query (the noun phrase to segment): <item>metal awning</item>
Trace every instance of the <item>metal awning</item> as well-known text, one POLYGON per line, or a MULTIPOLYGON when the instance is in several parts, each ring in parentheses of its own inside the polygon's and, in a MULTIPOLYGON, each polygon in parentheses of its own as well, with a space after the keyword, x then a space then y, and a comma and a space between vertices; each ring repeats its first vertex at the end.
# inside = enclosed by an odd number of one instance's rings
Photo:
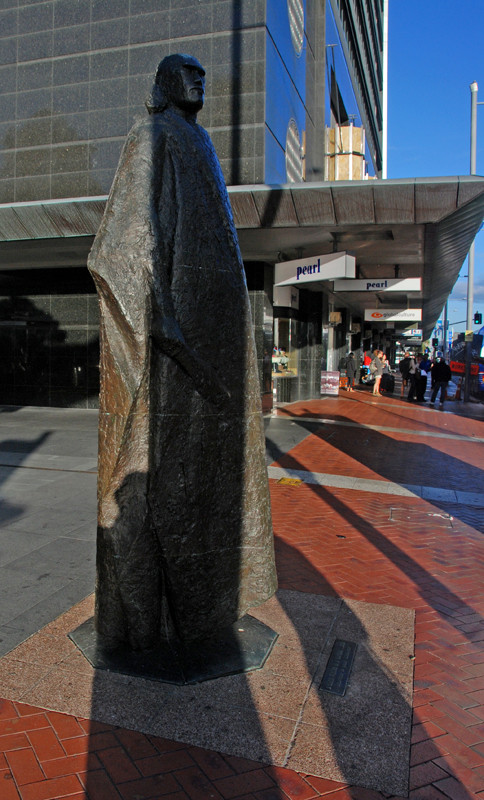
MULTIPOLYGON (((355 256, 359 275, 365 278, 422 277, 422 292, 409 297, 396 295, 390 301, 396 305, 421 303, 423 311, 423 328, 426 336, 430 333, 456 280, 471 243, 484 218, 484 179, 477 176, 292 184, 276 186, 255 185, 230 187, 229 191, 243 256, 246 261, 275 262, 345 251, 355 256)), ((0 205, 0 245, 1 269, 83 265, 101 219, 106 200, 104 196, 0 205)), ((365 309, 389 305, 388 295, 338 291, 334 296, 335 303, 352 309, 354 314, 363 317, 365 309)), ((331 281, 319 289, 332 293, 331 281)))

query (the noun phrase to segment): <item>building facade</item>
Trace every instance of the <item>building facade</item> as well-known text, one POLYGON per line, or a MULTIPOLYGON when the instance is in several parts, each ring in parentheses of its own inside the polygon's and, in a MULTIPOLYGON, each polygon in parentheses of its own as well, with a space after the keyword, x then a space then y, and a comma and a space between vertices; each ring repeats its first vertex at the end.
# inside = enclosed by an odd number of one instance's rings
POLYGON ((368 165, 372 175, 381 173, 382 101, 382 0, 367 2, 368 18, 356 12, 357 4, 347 0, 92 0, 1 0, 0 21, 1 162, 0 173, 0 203, 19 202, 108 194, 124 139, 136 118, 144 112, 144 104, 157 63, 170 52, 190 52, 207 68, 206 105, 199 119, 212 136, 228 184, 285 183, 289 180, 325 180, 325 127, 355 125, 366 129, 368 165))
MULTIPOLYGON (((364 324, 362 308, 334 293, 328 280, 287 293, 275 289, 274 265, 310 255, 348 250, 340 219, 325 227, 322 216, 309 224, 298 219, 299 238, 283 236, 278 200, 288 197, 276 187, 295 186, 311 193, 311 187, 328 181, 369 180, 378 184, 384 171, 384 41, 385 0, 82 0, 0 0, 0 338, 4 355, 0 368, 0 403, 97 406, 98 321, 96 296, 85 263, 125 138, 135 119, 146 113, 144 105, 158 61, 171 52, 187 52, 197 57, 207 70, 206 102, 198 120, 212 136, 228 186, 252 187, 251 201, 257 205, 257 187, 273 187, 255 223, 247 223, 241 204, 236 213, 252 305, 263 394, 283 400, 318 396, 321 367, 334 368, 343 352, 384 338, 383 331, 364 324)), ((230 192, 235 204, 250 195, 230 192)), ((395 254, 385 265, 394 275, 395 254)))

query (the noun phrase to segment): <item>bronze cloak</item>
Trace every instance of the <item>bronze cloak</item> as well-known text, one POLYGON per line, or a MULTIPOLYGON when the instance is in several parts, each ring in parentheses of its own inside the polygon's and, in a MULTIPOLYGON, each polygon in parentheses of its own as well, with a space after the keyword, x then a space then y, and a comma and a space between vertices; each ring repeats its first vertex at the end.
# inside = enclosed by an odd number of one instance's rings
POLYGON ((208 134, 197 124, 168 109, 136 124, 127 138, 103 219, 88 261, 99 294, 101 311, 101 387, 100 398, 96 628, 109 642, 141 650, 173 637, 186 641, 206 638, 272 595, 276 588, 272 530, 257 368, 247 287, 229 202, 220 167, 208 134), (223 385, 222 396, 212 397, 214 381, 223 385))

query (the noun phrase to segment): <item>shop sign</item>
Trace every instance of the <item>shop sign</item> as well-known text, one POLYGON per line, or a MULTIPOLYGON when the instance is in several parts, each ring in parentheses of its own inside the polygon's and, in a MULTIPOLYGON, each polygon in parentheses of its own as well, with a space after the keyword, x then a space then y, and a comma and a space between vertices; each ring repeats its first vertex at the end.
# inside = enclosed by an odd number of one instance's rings
POLYGON ((321 386, 320 393, 323 394, 338 395, 339 393, 340 371, 321 371, 321 386))
MULTIPOLYGON (((465 373, 465 363, 456 361, 450 361, 449 365, 452 372, 459 374, 465 373)), ((470 375, 479 375, 479 365, 476 363, 470 363, 470 375)))
POLYGON ((422 337, 423 331, 422 329, 405 329, 401 334, 402 336, 409 337, 422 337))
POLYGON ((345 280, 338 279, 334 281, 334 286, 333 288, 335 292, 345 291, 378 292, 400 292, 421 291, 421 278, 391 279, 385 279, 369 278, 367 279, 345 280))
POLYGON ((355 257, 349 255, 345 252, 341 252, 311 257, 307 259, 298 259, 275 264, 275 286, 296 285, 319 282, 343 277, 354 278, 355 274, 355 257))
POLYGON ((367 321, 377 322, 398 321, 408 321, 412 320, 419 321, 422 319, 422 309, 418 308, 410 309, 380 308, 377 310, 365 309, 364 320, 367 321))

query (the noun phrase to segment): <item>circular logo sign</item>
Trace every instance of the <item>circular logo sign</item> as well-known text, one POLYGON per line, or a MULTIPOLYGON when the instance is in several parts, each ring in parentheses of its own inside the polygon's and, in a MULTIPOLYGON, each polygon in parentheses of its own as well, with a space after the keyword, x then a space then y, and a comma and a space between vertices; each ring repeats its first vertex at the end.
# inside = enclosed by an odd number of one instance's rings
POLYGON ((371 314, 372 318, 378 319, 383 318, 383 314, 378 312, 375 312, 371 314))

